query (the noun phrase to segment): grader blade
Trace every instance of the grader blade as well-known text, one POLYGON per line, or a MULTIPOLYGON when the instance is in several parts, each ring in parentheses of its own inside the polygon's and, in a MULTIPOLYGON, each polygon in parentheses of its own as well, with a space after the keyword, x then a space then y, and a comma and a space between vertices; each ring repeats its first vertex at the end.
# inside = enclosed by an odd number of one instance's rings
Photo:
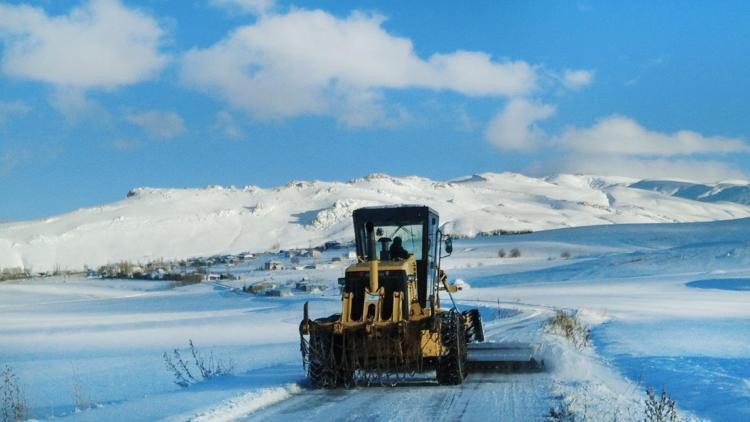
POLYGON ((508 373, 523 372, 540 372, 544 370, 544 363, 540 356, 540 349, 539 345, 529 343, 511 342, 483 342, 481 343, 471 343, 467 345, 467 363, 470 370, 479 371, 508 372, 508 373))

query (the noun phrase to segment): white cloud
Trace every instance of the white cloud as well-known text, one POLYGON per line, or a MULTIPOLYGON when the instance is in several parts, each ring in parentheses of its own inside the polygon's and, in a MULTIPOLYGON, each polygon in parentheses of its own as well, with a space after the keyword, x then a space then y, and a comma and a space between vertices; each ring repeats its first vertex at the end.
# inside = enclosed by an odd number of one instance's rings
POLYGON ((166 65, 168 58, 158 50, 164 32, 153 18, 138 10, 127 8, 118 0, 92 0, 71 10, 67 15, 49 16, 42 9, 24 5, 0 4, 0 40, 3 44, 2 69, 6 75, 57 85, 82 89, 95 88, 110 88, 136 83, 153 77, 166 65))
POLYGON ((509 101, 503 110, 499 111, 491 120, 485 132, 487 139, 497 147, 504 150, 525 151, 531 151, 537 148, 546 138, 545 133, 535 125, 536 122, 549 118, 555 113, 555 107, 550 105, 532 102, 525 99, 516 98, 509 101))
POLYGON ((707 137, 692 131, 682 130, 670 134, 647 130, 632 119, 621 116, 610 116, 600 120, 590 128, 567 128, 557 139, 565 148, 588 154, 606 154, 628 156, 640 155, 645 156, 660 156, 665 157, 696 154, 725 154, 735 152, 749 152, 750 148, 742 139, 728 138, 717 136, 707 137))
POLYGON ((25 102, 17 100, 12 101, 0 101, 0 125, 4 125, 11 117, 18 116, 22 116, 28 113, 32 109, 25 102))
POLYGON ((705 136, 696 132, 683 130, 672 133, 663 133, 646 129, 631 118, 620 116, 611 116, 601 119, 592 126, 583 128, 569 127, 550 137, 534 124, 551 116, 555 110, 553 106, 530 102, 525 99, 513 99, 490 121, 485 134, 488 140, 500 149, 531 152, 544 147, 554 151, 554 158, 535 162, 529 170, 534 173, 545 174, 561 173, 579 173, 626 176, 637 178, 678 178, 705 181, 713 181, 748 177, 745 173, 734 166, 716 159, 720 155, 750 152, 750 146, 742 139, 717 136, 705 136))
POLYGON ((309 114, 336 116, 344 125, 365 126, 373 122, 361 119, 372 110, 382 117, 382 89, 420 88, 434 90, 450 90, 464 95, 504 97, 528 94, 536 88, 536 72, 528 63, 521 61, 494 60, 486 53, 462 51, 446 54, 435 54, 425 59, 418 57, 409 39, 388 34, 382 27, 383 17, 355 13, 346 18, 338 18, 325 12, 296 9, 284 15, 270 15, 262 17, 254 24, 238 28, 222 41, 205 49, 194 49, 185 54, 182 60, 182 79, 186 84, 223 97, 233 106, 246 110, 261 118, 285 117, 309 114), (355 107, 366 112, 351 116, 341 112, 355 107))
POLYGON ((69 123, 73 123, 85 119, 89 121, 93 121, 99 124, 110 121, 111 117, 105 108, 97 102, 86 96, 84 90, 80 88, 64 87, 56 87, 52 92, 48 100, 50 105, 64 116, 69 123))
POLYGON ((174 112, 167 112, 155 110, 150 110, 139 113, 133 113, 126 116, 126 120, 131 123, 140 127, 152 137, 162 139, 172 139, 186 132, 184 122, 180 115, 174 112))
POLYGON ((245 138, 245 133, 241 126, 236 121, 232 114, 227 111, 222 111, 217 114, 212 129, 215 131, 219 132, 224 136, 230 139, 237 140, 245 138))
POLYGON ((587 70, 576 70, 566 69, 563 73, 562 77, 562 81, 565 86, 570 89, 576 90, 584 87, 589 85, 593 83, 594 77, 594 72, 587 70))
POLYGON ((544 169, 544 173, 577 173, 603 175, 613 175, 637 178, 676 178, 701 182, 712 182, 733 179, 744 179, 748 176, 740 170, 720 161, 695 159, 673 159, 659 158, 655 159, 635 157, 625 157, 614 155, 601 155, 571 154, 559 160, 546 162, 539 165, 537 169, 544 169))
POLYGON ((231 10, 238 11, 245 13, 260 15, 267 13, 273 9, 275 5, 275 0, 209 0, 210 4, 216 7, 226 8, 231 10))

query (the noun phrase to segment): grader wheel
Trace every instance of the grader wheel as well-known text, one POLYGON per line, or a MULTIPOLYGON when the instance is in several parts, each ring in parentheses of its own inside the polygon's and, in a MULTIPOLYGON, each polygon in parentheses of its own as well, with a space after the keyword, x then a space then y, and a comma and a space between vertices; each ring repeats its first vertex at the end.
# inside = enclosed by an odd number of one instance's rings
POLYGON ((482 320, 478 309, 470 309, 462 313, 466 322, 465 326, 467 343, 482 342, 484 341, 484 336, 482 320))
POLYGON ((353 371, 341 366, 341 356, 343 352, 343 346, 340 340, 332 332, 323 330, 316 330, 310 334, 308 364, 308 376, 313 387, 320 388, 352 387, 353 383, 353 371))
POLYGON ((437 380, 440 385, 458 385, 462 383, 467 374, 466 369, 467 350, 463 315, 453 310, 452 311, 441 314, 441 338, 442 344, 446 350, 444 354, 438 360, 436 370, 437 380))
POLYGON ((324 331, 316 331, 311 333, 309 345, 309 361, 307 371, 311 383, 314 388, 331 388, 335 387, 336 381, 335 373, 332 366, 333 364, 331 356, 332 333, 324 331))

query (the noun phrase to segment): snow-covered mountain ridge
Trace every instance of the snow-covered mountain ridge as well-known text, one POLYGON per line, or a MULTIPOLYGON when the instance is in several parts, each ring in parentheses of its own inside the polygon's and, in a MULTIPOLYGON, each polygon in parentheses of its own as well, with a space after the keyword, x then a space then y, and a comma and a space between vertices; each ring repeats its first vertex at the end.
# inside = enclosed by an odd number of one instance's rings
POLYGON ((743 181, 727 181, 719 183, 705 184, 681 181, 663 180, 642 180, 631 185, 631 187, 661 192, 673 196, 707 202, 717 202, 724 201, 750 205, 750 183, 743 181))
POLYGON ((254 186, 242 188, 213 186, 200 189, 164 189, 140 188, 130 191, 125 199, 111 204, 82 209, 43 220, 0 224, 0 268, 21 267, 42 271, 55 268, 74 269, 122 260, 144 261, 159 258, 171 259, 246 251, 265 251, 280 248, 298 248, 321 244, 328 240, 352 240, 351 216, 353 209, 372 205, 408 203, 429 205, 440 213, 448 233, 465 236, 501 231, 535 231, 565 227, 620 223, 686 222, 730 219, 750 216, 750 207, 740 194, 735 203, 727 193, 719 199, 708 200, 680 195, 681 190, 669 189, 666 181, 640 181, 628 178, 573 175, 534 178, 512 173, 486 173, 448 181, 436 181, 419 177, 393 177, 378 173, 346 182, 292 181, 284 186, 267 189, 254 186))

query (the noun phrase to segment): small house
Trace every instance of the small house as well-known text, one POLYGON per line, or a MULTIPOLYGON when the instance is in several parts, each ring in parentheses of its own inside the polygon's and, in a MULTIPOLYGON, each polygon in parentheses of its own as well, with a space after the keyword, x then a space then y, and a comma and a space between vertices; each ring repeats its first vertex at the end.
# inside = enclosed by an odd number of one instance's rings
POLYGON ((291 289, 287 288, 277 288, 275 289, 271 289, 266 291, 265 294, 266 296, 277 297, 283 297, 292 296, 292 294, 291 289))
POLYGON ((269 261, 264 264, 264 269, 268 271, 273 271, 284 270, 284 266, 281 262, 271 260, 273 261, 269 261))
POLYGON ((322 256, 322 252, 320 250, 314 249, 310 249, 306 251, 304 255, 305 257, 316 258, 322 256))

